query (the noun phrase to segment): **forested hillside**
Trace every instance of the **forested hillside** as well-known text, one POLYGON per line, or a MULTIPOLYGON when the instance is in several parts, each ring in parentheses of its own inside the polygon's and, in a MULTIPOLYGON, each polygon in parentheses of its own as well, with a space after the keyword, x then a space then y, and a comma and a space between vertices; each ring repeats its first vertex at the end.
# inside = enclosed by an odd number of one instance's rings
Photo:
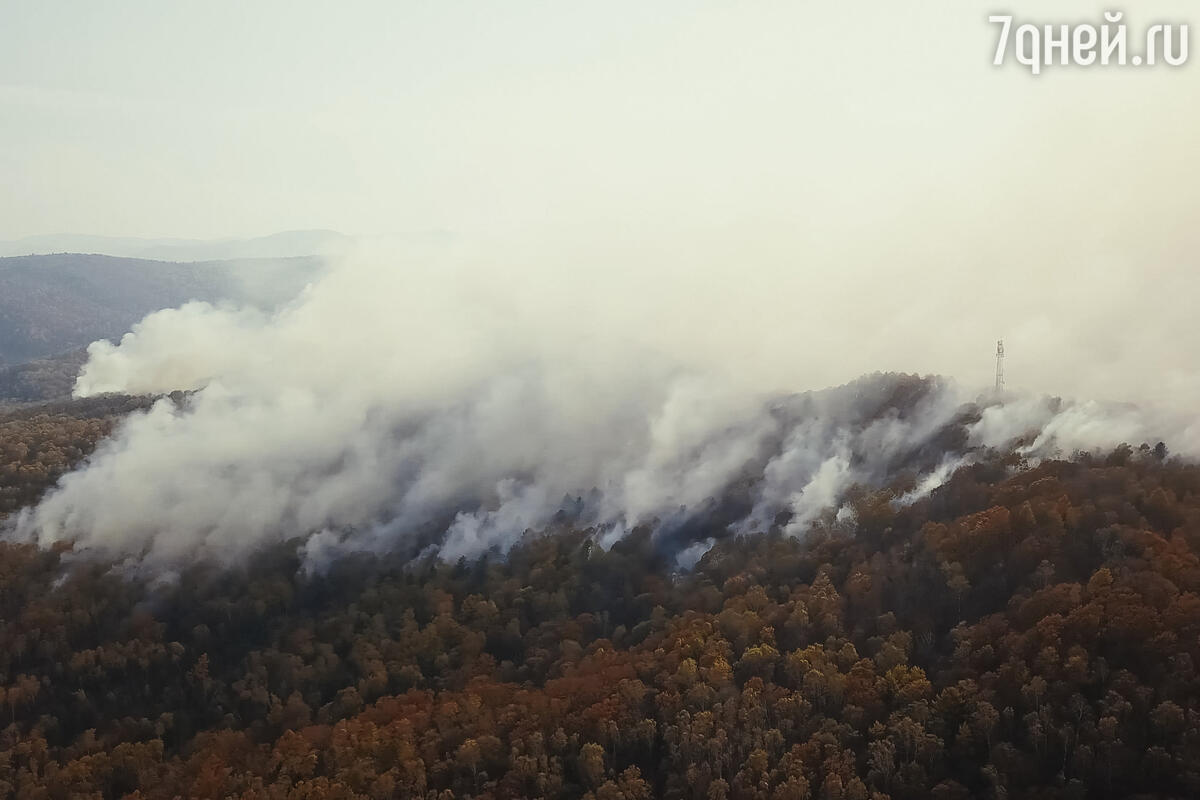
MULTIPOLYGON (((894 490, 856 493, 854 520, 825 518, 804 538, 783 537, 777 529, 720 541, 689 574, 677 574, 673 554, 644 529, 603 550, 586 531, 565 527, 529 534, 505 557, 453 564, 363 554, 335 561, 326 574, 305 574, 294 543, 276 546, 235 571, 198 564, 174 575, 148 575, 75 556, 67 543, 48 551, 0 543, 0 794, 13 797, 498 798, 764 798, 813 799, 1194 797, 1200 790, 1200 470, 1169 458, 1163 448, 1126 449, 1031 465, 1002 453, 960 470, 929 498, 897 505, 894 490)), ((69 423, 50 410, 4 419, 5 462, 30 464, 29 446, 47 454, 46 469, 0 472, 9 501, 28 502, 111 423, 104 408, 69 423)))
POLYGON ((51 357, 8 366, 0 366, 0 405, 34 402, 70 397, 79 372, 87 360, 86 349, 80 348, 51 357))
POLYGON ((119 419, 134 410, 146 408, 152 402, 150 398, 108 395, 81 400, 19 405, 7 410, 0 406, 0 522, 10 513, 35 501, 67 471, 75 466, 95 449, 99 441, 109 434, 119 419))

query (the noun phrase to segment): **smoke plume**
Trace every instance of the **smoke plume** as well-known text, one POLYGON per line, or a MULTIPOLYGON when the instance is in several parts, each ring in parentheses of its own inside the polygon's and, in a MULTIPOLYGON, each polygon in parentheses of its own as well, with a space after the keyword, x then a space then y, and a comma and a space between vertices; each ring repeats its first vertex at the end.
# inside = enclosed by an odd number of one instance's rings
MULTIPOLYGON (((825 514, 838 514, 847 491, 854 485, 879 486, 906 474, 912 487, 897 502, 914 502, 987 448, 1018 448, 1031 458, 1171 437, 1174 449, 1197 448, 1196 429, 1134 407, 1027 396, 977 403, 977 392, 947 379, 875 374, 833 389, 796 394, 714 359, 697 358, 656 315, 688 318, 679 298, 697 295, 644 284, 659 309, 632 292, 630 274, 595 281, 591 296, 541 270, 490 272, 469 259, 446 258, 422 266, 363 255, 331 271, 276 314, 196 303, 151 314, 119 343, 95 342, 75 393, 191 391, 181 402, 165 398, 125 421, 80 470, 67 475, 40 505, 19 515, 11 535, 45 544, 70 538, 79 549, 165 567, 200 557, 231 563, 264 543, 300 538, 309 564, 319 566, 342 551, 434 548, 448 560, 507 548, 524 532, 564 519, 596 529, 603 545, 644 524, 677 541, 680 564, 693 563, 717 535, 782 527, 797 536, 825 514)), ((799 351, 796 362, 820 381, 826 356, 799 351)), ((767 329, 731 333, 729 319, 710 322, 746 347, 767 329)))

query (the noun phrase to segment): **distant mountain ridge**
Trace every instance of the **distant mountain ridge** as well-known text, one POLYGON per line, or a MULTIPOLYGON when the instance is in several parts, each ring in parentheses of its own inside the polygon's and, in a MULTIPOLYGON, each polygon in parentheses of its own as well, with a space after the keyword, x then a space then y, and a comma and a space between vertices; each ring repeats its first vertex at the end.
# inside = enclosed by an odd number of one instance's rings
POLYGON ((211 240, 98 236, 82 234, 59 234, 32 236, 10 241, 0 241, 0 257, 72 253, 109 255, 117 257, 186 262, 258 258, 286 258, 306 256, 335 256, 347 252, 355 241, 352 237, 330 230, 301 230, 283 232, 260 237, 211 240))
POLYGON ((97 255, 62 254, 0 258, 0 367, 43 359, 80 348, 98 339, 119 337, 148 313, 195 300, 212 302, 232 301, 271 309, 291 299, 322 271, 325 261, 316 257, 245 259, 182 263, 97 255))
POLYGON ((98 236, 74 234, 32 236, 0 243, 0 402, 25 402, 61 397, 73 382, 83 348, 97 339, 117 339, 148 313, 195 300, 214 302, 228 301, 272 310, 293 298, 329 266, 365 247, 415 258, 460 245, 464 239, 453 230, 431 229, 369 236, 351 236, 330 230, 294 230, 259 237, 210 240, 98 236))

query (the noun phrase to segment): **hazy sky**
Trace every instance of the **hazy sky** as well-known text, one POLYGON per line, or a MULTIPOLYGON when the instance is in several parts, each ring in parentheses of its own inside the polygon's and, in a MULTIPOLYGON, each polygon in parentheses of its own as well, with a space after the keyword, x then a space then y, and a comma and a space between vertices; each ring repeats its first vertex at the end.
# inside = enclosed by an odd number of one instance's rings
MULTIPOLYGON (((133 236, 228 237, 320 226, 354 234, 452 230, 505 270, 535 263, 544 290, 575 299, 603 274, 608 316, 651 324, 714 362, 776 374, 802 350, 829 368, 782 381, 803 387, 877 368, 944 372, 984 383, 995 338, 1009 338, 1011 374, 1025 386, 1094 395, 1128 396, 1131 386, 1200 394, 1193 357, 1200 342, 1190 309, 1197 290, 1197 68, 1056 68, 1037 78, 1017 64, 993 68, 995 5, 968 0, 911 3, 763 2, 205 2, 0 2, 0 239, 63 232, 133 236)), ((1106 5, 1080 2, 1033 2, 1011 10, 1022 22, 1101 22, 1106 5)), ((1159 20, 1200 23, 1193 2, 1149 2, 1127 12, 1131 33, 1159 20)))
MULTIPOLYGON (((224 237, 317 226, 360 234, 435 229, 478 232, 635 221, 686 227, 791 220, 799 214, 882 214, 965 171, 974 178, 981 160, 1017 167, 1058 150, 1069 180, 1077 130, 1044 117, 1048 106, 1068 122, 1086 121, 1097 136, 1107 124, 1180 126, 1179 113, 1195 99, 1195 69, 1132 76, 1075 69, 1034 79, 1020 70, 991 67, 994 5, 958 0, 912 3, 754 2, 330 2, 6 2, 0 2, 0 239, 63 232, 140 236, 224 237), (1131 76, 1139 86, 1162 85, 1162 99, 1122 113, 1131 76)), ((1038 2, 1025 15, 1040 21, 1101 20, 1102 4, 1038 2)), ((1135 30, 1156 17, 1187 19, 1188 3, 1155 3, 1128 15, 1135 30)), ((997 186, 958 187, 982 202, 997 186)))

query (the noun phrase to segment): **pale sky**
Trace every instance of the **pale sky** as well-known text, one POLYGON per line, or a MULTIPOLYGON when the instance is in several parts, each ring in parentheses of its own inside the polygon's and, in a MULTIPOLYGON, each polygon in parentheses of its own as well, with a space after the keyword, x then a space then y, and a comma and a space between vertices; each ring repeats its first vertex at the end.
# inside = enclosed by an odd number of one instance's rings
MULTIPOLYGON (((789 360, 796 346, 834 351, 840 377, 875 368, 940 372, 986 381, 995 338, 1010 339, 1010 376, 1041 389, 1123 397, 1130 384, 1200 395, 1193 355, 1200 347, 1190 308, 1198 290, 1198 68, 1053 68, 1036 78, 1020 65, 992 66, 997 29, 986 18, 1002 9, 1033 23, 1102 22, 1106 4, 1061 0, 1015 5, 962 0, 911 3, 508 0, 504 2, 23 2, 0 0, 0 240, 55 233, 215 239, 321 227, 359 235, 447 230, 519 259, 588 276, 622 265, 623 303, 652 307, 673 287, 690 286, 689 309, 707 320, 698 334, 692 316, 668 315, 663 322, 723 364, 763 360, 765 371, 789 360), (767 309, 781 318, 752 353, 726 329, 756 323, 767 309), (638 270, 654 270, 657 293, 639 292, 638 270), (861 331, 849 344, 839 324, 861 331)), ((1134 39, 1153 21, 1200 22, 1195 3, 1170 0, 1126 10, 1134 39)))
MULTIPOLYGON (((994 6, 970 0, 913 3, 755 2, 371 2, 3 2, 0 7, 0 239, 63 232, 127 236, 229 237, 303 228, 330 228, 353 234, 440 229, 474 233, 635 221, 682 227, 794 218, 798 214, 880 214, 985 159, 1020 166, 1046 149, 1075 150, 1070 122, 1110 123, 1130 83, 1161 86, 1161 102, 1145 102, 1122 125, 1174 125, 1196 96, 1195 69, 1124 75, 1076 69, 1034 79, 1018 67, 992 68, 994 6), (1042 116, 1055 107, 1068 117, 1059 130, 1042 116)), ((1030 3, 1025 17, 1038 21, 1100 20, 1104 5, 1030 3)), ((1188 3, 1158 3, 1127 15, 1134 30, 1159 17, 1187 20, 1188 3)))

